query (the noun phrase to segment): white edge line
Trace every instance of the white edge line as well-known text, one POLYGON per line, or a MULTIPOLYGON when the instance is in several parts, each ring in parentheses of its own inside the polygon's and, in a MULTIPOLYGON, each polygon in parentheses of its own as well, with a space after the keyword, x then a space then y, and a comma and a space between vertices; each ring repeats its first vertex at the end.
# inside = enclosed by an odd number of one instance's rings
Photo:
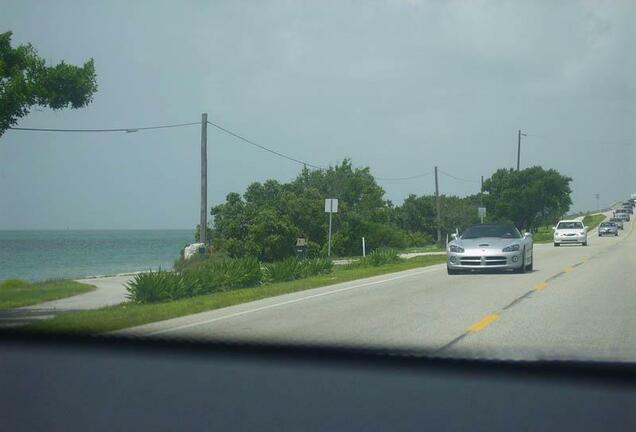
POLYGON ((144 336, 152 336, 199 326, 252 313, 300 302, 312 299, 335 294, 363 287, 379 284, 413 276, 416 276, 436 270, 438 270, 439 265, 436 265, 417 273, 411 273, 377 281, 369 282, 362 284, 321 293, 303 297, 282 302, 257 308, 239 312, 194 323, 187 324, 171 328, 148 333, 144 336))

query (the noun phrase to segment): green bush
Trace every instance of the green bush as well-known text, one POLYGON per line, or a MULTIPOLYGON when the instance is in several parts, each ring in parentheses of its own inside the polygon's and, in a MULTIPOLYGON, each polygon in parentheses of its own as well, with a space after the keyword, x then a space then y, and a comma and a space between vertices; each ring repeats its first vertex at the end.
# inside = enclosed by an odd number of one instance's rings
POLYGON ((152 271, 136 274, 133 280, 127 284, 128 297, 132 302, 139 303, 155 303, 180 298, 174 294, 181 293, 185 290, 181 276, 177 273, 166 271, 160 269, 157 271, 152 271))
POLYGON ((29 283, 23 280, 13 278, 15 279, 7 279, 3 281, 0 281, 0 289, 13 289, 25 287, 29 286, 29 283))
POLYGON ((173 300, 221 291, 252 287, 265 282, 274 282, 287 281, 330 272, 332 268, 332 261, 324 258, 304 259, 291 258, 266 265, 263 270, 259 261, 255 258, 216 258, 199 260, 187 265, 182 272, 172 272, 161 270, 137 274, 133 280, 127 284, 128 298, 134 303, 153 303, 173 300))
POLYGON ((193 255, 190 259, 186 260, 181 257, 177 258, 174 263, 173 268, 176 272, 181 272, 187 269, 194 268, 207 264, 211 262, 216 262, 225 260, 229 258, 229 256, 222 252, 215 252, 209 255, 193 255))
POLYGON ((183 273, 184 278, 194 287, 195 294, 201 294, 230 289, 249 287, 257 285, 261 282, 263 275, 259 261, 255 258, 239 258, 233 259, 211 260, 199 263, 195 266, 186 269, 183 273))
POLYGON ((314 258, 316 259, 304 260, 305 272, 303 277, 307 277, 315 275, 322 274, 330 273, 333 268, 333 263, 330 259, 326 258, 314 258))
POLYGON ((320 274, 331 272, 333 264, 330 259, 322 258, 307 259, 289 258, 284 260, 272 263, 266 265, 264 271, 264 279, 268 282, 284 282, 320 274))
POLYGON ((435 244, 435 240, 429 234, 421 232, 415 231, 411 231, 406 233, 408 240, 408 247, 421 247, 430 245, 435 244))
POLYGON ((378 249, 373 251, 365 257, 360 259, 352 264, 355 264, 352 266, 378 266, 395 263, 401 261, 399 254, 396 250, 392 249, 378 249))

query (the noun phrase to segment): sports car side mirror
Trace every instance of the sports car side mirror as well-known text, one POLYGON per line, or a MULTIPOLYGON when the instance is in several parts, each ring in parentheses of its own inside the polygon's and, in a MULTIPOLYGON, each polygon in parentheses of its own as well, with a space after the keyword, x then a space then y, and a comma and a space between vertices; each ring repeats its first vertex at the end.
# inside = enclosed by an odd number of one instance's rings
POLYGON ((530 232, 525 232, 524 235, 524 237, 532 237, 532 233, 530 232))
POLYGON ((453 240, 457 239, 458 235, 455 233, 451 233, 450 236, 452 240, 453 240))

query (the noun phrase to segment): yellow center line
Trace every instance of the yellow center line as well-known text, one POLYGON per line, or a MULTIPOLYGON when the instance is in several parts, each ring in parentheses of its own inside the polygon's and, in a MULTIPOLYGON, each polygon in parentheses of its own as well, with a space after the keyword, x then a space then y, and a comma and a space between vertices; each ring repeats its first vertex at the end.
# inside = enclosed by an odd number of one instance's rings
POLYGON ((493 322, 499 318, 499 315, 495 313, 491 313, 473 324, 466 330, 469 332, 476 332, 481 330, 485 328, 491 324, 493 322))
POLYGON ((563 271, 567 273, 571 272, 575 269, 571 266, 567 266, 569 267, 566 267, 563 271))
POLYGON ((541 282, 536 285, 535 285, 534 289, 537 290, 542 290, 548 287, 548 283, 546 282, 541 282))

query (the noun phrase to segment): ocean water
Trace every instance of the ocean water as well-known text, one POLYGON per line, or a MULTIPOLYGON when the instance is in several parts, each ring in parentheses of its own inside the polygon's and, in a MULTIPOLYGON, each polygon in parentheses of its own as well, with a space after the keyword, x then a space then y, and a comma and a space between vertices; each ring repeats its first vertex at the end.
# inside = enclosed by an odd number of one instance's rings
POLYGON ((194 240, 194 230, 95 230, 27 231, 0 231, 0 279, 17 278, 34 281, 52 278, 77 278, 101 275, 109 275, 160 268, 170 269, 181 248, 194 240))

